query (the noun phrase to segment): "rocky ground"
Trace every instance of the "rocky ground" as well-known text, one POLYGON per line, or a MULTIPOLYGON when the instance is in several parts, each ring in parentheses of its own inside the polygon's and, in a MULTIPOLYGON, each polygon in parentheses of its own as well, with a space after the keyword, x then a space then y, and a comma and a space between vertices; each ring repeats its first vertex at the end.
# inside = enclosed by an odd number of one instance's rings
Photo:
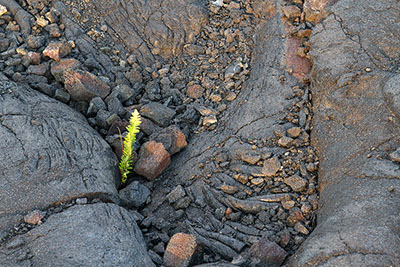
MULTIPOLYGON (((377 14, 400 9, 397 3, 365 3, 365 8, 353 7, 352 1, 276 1, 260 0, 226 1, 102 1, 0 0, 0 142, 1 152, 0 193, 0 266, 73 266, 77 265, 124 266, 277 266, 286 265, 373 266, 380 261, 385 266, 398 265, 398 236, 391 229, 398 224, 398 166, 397 111, 399 44, 393 36, 400 29, 385 23, 375 27, 382 29, 378 49, 371 40, 376 40, 364 26, 381 19, 377 14), (134 172, 125 185, 121 185, 117 163, 121 153, 120 133, 125 131, 131 112, 138 109, 143 119, 136 144, 134 172)), ((394 22, 399 15, 391 11, 394 22)))

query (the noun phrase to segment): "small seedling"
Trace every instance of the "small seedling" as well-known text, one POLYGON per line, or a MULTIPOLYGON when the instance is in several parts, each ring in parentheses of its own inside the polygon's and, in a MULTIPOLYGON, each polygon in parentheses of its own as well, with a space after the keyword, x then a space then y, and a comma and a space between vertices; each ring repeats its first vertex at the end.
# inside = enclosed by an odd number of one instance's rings
POLYGON ((123 185, 126 181, 128 175, 132 169, 133 151, 133 146, 136 140, 136 134, 139 133, 139 126, 141 122, 141 118, 138 111, 134 110, 130 119, 130 123, 126 129, 127 130, 127 134, 123 142, 122 147, 123 151, 119 166, 121 174, 121 182, 123 185))

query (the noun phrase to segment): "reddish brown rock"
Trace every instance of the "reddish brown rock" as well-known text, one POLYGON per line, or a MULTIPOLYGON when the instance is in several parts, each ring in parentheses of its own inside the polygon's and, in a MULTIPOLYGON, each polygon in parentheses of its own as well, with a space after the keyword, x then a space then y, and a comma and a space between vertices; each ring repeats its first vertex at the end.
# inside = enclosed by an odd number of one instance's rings
POLYGON ((107 96, 110 91, 110 87, 104 82, 100 79, 94 75, 88 72, 79 70, 66 69, 64 72, 64 82, 65 88, 70 94, 72 99, 78 101, 90 101, 94 97, 98 96, 103 98, 107 96))
POLYGON ((315 24, 319 23, 327 14, 324 11, 325 6, 331 2, 333 2, 333 0, 305 0, 303 7, 304 17, 305 21, 311 22, 315 24))
POLYGON ((290 226, 294 226, 297 222, 302 221, 305 219, 301 210, 297 207, 294 207, 290 209, 288 219, 287 217, 287 221, 290 226))
POLYGON ((282 11, 286 17, 290 20, 293 20, 299 17, 300 17, 301 13, 301 9, 294 5, 288 5, 290 6, 286 6, 282 7, 282 11))
POLYGON ((253 244, 249 250, 249 253, 254 263, 258 263, 257 266, 281 266, 287 256, 287 252, 283 249, 277 244, 268 240, 267 238, 262 238, 257 242, 253 244))
POLYGON ((180 233, 176 233, 170 240, 167 246, 166 250, 164 254, 164 265, 168 267, 188 267, 195 254, 198 249, 198 244, 196 239, 194 235, 190 234, 180 233))
POLYGON ((203 87, 197 84, 195 84, 188 87, 186 92, 187 96, 191 97, 192 98, 196 99, 202 96, 204 91, 203 87))
POLYGON ((172 155, 178 152, 182 149, 187 146, 187 143, 185 135, 181 132, 179 128, 174 125, 172 125, 168 127, 159 132, 154 133, 150 138, 150 139, 163 144, 166 150, 172 155))
POLYGON ((26 59, 29 63, 30 64, 36 64, 34 65, 40 64, 41 59, 41 55, 40 54, 36 52, 31 52, 31 51, 27 53, 24 57, 24 59, 26 59))
POLYGON ((68 42, 64 41, 58 41, 60 42, 55 42, 51 43, 47 46, 43 52, 43 55, 55 60, 58 61, 63 57, 67 56, 71 51, 72 47, 71 46, 68 42))
POLYGON ((44 217, 44 216, 43 212, 37 211, 39 210, 35 210, 31 212, 24 216, 24 222, 30 224, 36 225, 41 223, 41 221, 44 217))
POLYGON ((291 69, 293 76, 300 80, 304 79, 306 76, 311 70, 312 64, 310 60, 306 58, 302 57, 300 57, 297 53, 298 48, 300 47, 302 42, 300 38, 294 36, 287 39, 286 64, 290 70, 291 69))
POLYGON ((287 135, 292 138, 296 138, 300 135, 301 131, 301 128, 299 127, 293 127, 287 130, 287 135))
POLYGON ((61 59, 61 60, 57 62, 53 62, 51 65, 51 67, 50 71, 54 78, 59 82, 64 82, 64 71, 68 69, 77 69, 81 67, 81 63, 77 60, 72 58, 67 58, 69 59, 61 59))
POLYGON ((154 141, 148 141, 142 145, 140 149, 137 163, 135 165, 134 171, 138 174, 143 176, 150 180, 154 179, 169 165, 170 161, 170 154, 167 152, 162 143, 158 143, 154 141))

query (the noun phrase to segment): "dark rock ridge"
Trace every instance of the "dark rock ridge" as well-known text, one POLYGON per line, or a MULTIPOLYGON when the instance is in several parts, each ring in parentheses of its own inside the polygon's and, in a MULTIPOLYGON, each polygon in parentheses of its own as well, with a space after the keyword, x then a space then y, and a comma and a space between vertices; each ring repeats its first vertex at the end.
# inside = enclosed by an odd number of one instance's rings
POLYGON ((72 207, 63 212, 50 216, 45 223, 26 233, 15 237, 0 247, 0 265, 5 266, 123 266, 150 267, 154 265, 147 254, 145 244, 140 230, 136 224, 134 217, 126 210, 114 204, 99 203, 88 205, 80 205, 72 207))
POLYGON ((64 104, 59 102, 25 86, 17 85, 6 78, 2 74, 0 82, 0 111, 1 155, 0 166, 2 180, 0 194, 1 223, 0 230, 3 231, 11 227, 17 218, 26 212, 34 208, 44 208, 54 203, 64 201, 81 195, 98 194, 108 195, 111 200, 117 196, 117 187, 119 177, 116 158, 108 145, 87 123, 84 117, 64 104))
POLYGON ((395 22, 400 19, 400 6, 398 1, 370 1, 356 2, 343 0, 337 2, 327 10, 332 13, 315 28, 310 40, 312 45, 311 57, 315 63, 311 74, 314 104, 314 130, 311 138, 321 158, 319 178, 321 189, 321 196, 317 227, 305 242, 292 260, 292 266, 400 266, 400 240, 398 228, 400 221, 400 200, 399 196, 400 184, 400 173, 398 163, 388 155, 399 147, 399 118, 397 97, 400 86, 398 82, 400 52, 399 29, 395 22))

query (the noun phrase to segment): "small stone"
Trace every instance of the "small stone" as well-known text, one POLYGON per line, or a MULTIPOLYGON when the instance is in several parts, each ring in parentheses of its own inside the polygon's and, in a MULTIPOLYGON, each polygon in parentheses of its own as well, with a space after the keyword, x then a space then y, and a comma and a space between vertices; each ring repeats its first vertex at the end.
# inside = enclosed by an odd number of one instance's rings
POLYGON ((76 204, 80 205, 84 205, 88 203, 88 199, 86 198, 80 198, 76 199, 76 204))
POLYGON ((170 154, 166 150, 162 144, 154 141, 148 141, 142 145, 139 152, 138 161, 136 162, 134 170, 136 173, 145 177, 149 180, 153 180, 169 165, 170 161, 170 154))
POLYGON ((282 7, 282 11, 286 17, 290 20, 293 20, 299 17, 300 17, 301 13, 301 9, 294 5, 288 5, 290 6, 286 6, 282 7))
POLYGON ((215 115, 207 115, 209 116, 205 116, 203 119, 203 125, 205 126, 209 126, 213 124, 217 123, 217 119, 215 115))
POLYGON ((38 210, 35 210, 31 212, 24 216, 24 222, 30 224, 35 225, 40 224, 43 222, 41 221, 44 217, 44 213, 38 210))
POLYGON ((280 162, 277 157, 272 157, 272 158, 265 160, 263 165, 262 172, 266 177, 271 177, 275 175, 280 170, 281 166, 280 162))
POLYGON ((204 90, 203 87, 197 84, 195 84, 188 87, 186 92, 187 96, 188 96, 195 99, 200 98, 203 94, 204 90))
POLYGON ((172 125, 168 127, 151 135, 149 140, 154 140, 157 142, 162 143, 167 151, 172 155, 176 154, 178 152, 187 146, 186 138, 185 136, 176 125, 172 125))
POLYGON ((174 204, 174 208, 177 210, 180 209, 184 209, 188 208, 191 202, 191 201, 190 197, 186 196, 182 198, 177 200, 174 204))
POLYGON ((151 102, 141 107, 140 112, 140 114, 144 117, 148 118, 157 124, 163 127, 165 127, 169 125, 171 120, 175 115, 175 111, 172 109, 168 107, 157 102, 151 102))
POLYGON ((297 192, 301 192, 302 191, 306 188, 307 182, 306 180, 297 175, 294 175, 284 179, 284 183, 291 187, 293 191, 297 192))
POLYGON ((26 67, 27 66, 31 64, 36 64, 34 65, 40 64, 41 59, 41 55, 39 53, 30 51, 23 57, 23 63, 26 67))
POLYGON ((291 200, 283 200, 281 203, 283 208, 287 210, 289 210, 295 206, 295 201, 291 200))
POLYGON ((390 154, 390 157, 393 162, 400 162, 400 148, 398 148, 398 149, 390 154))
POLYGON ((303 214, 310 214, 312 212, 312 208, 311 204, 307 202, 308 203, 303 203, 301 207, 301 212, 302 210, 303 214))
POLYGON ((77 60, 72 58, 61 59, 60 61, 56 62, 52 62, 50 69, 50 71, 53 76, 56 80, 56 81, 64 83, 64 72, 68 69, 77 69, 81 67, 81 63, 77 60))
POLYGON ((90 101, 89 106, 87 112, 88 115, 91 116, 96 115, 98 111, 102 109, 102 110, 106 110, 106 105, 104 102, 101 98, 102 97, 95 97, 90 101))
POLYGON ((71 97, 69 93, 63 89, 57 89, 55 92, 54 96, 53 97, 58 100, 64 103, 68 103, 68 101, 69 101, 71 97))
POLYGON ((292 138, 285 136, 281 137, 278 141, 278 144, 279 146, 287 148, 288 147, 292 144, 293 140, 292 138))
POLYGON ((49 33, 52 38, 57 38, 61 37, 62 33, 60 29, 56 23, 53 23, 45 27, 45 30, 49 33))
POLYGON ((0 38, 0 52, 4 52, 5 51, 9 48, 10 42, 11 41, 7 38, 0 38))
POLYGON ((5 6, 1 5, 0 6, 0 16, 1 16, 8 12, 7 8, 5 6))
POLYGON ((252 266, 281 266, 287 256, 287 252, 283 249, 277 244, 268 240, 266 237, 262 238, 251 246, 248 253, 250 254, 253 263, 258 263, 257 265, 255 264, 254 265, 250 264, 252 266))
POLYGON ((136 97, 137 93, 134 89, 129 86, 125 84, 121 84, 112 89, 112 91, 117 93, 119 98, 121 102, 124 102, 134 97, 136 97))
POLYGON ((36 24, 41 27, 43 28, 49 24, 49 23, 46 19, 42 17, 38 17, 36 21, 36 24))
POLYGON ((168 267, 185 267, 189 266, 198 249, 198 244, 196 239, 194 235, 182 233, 178 233, 173 236, 169 242, 165 251, 163 261, 164 259, 164 265, 168 267))
POLYGON ((243 161, 252 165, 255 165, 261 158, 261 157, 257 152, 253 151, 248 151, 246 152, 245 152, 240 155, 242 160, 243 161))
POLYGON ((373 69, 366 67, 368 68, 365 68, 366 73, 367 72, 371 72, 372 70, 373 69))
POLYGON ((110 112, 103 109, 100 110, 99 109, 95 118, 96 124, 102 128, 107 130, 110 125, 108 123, 109 119, 113 114, 110 112))
POLYGON ((219 103, 222 99, 222 97, 218 94, 212 94, 210 97, 210 99, 212 102, 219 103))
POLYGON ((47 73, 48 73, 49 68, 49 64, 47 62, 37 65, 30 65, 27 70, 26 72, 29 74, 31 74, 43 76, 47 73))
POLYGON ((294 229, 298 232, 302 234, 307 235, 309 234, 309 230, 302 224, 304 223, 298 222, 297 222, 294 227, 294 229))
POLYGON ((318 168, 318 164, 314 163, 308 163, 306 166, 306 170, 309 172, 313 172, 317 170, 318 168))
POLYGON ((88 72, 79 70, 65 69, 64 72, 64 81, 65 89, 71 94, 71 98, 77 101, 90 101, 94 97, 99 96, 103 98, 107 96, 110 91, 110 87, 104 82, 100 79, 94 75, 88 72))
POLYGON ((232 78, 235 74, 237 74, 241 71, 241 67, 239 63, 237 62, 236 62, 232 64, 226 69, 224 74, 225 80, 232 78))
POLYGON ((300 135, 301 131, 301 128, 299 127, 293 127, 287 130, 287 135, 292 138, 296 138, 300 135))
POLYGON ((288 218, 287 219, 287 223, 291 226, 295 225, 297 222, 302 221, 305 219, 302 212, 301 211, 298 207, 294 207, 290 209, 288 218))
POLYGON ((186 195, 184 188, 180 185, 178 185, 166 196, 170 204, 171 204, 182 198, 186 195))
POLYGON ((143 204, 147 203, 150 197, 151 192, 150 191, 147 187, 141 184, 137 181, 134 181, 124 188, 125 189, 120 190, 119 195, 123 205, 124 205, 130 208, 138 208, 142 206, 143 204))
POLYGON ((225 184, 221 186, 221 190, 225 193, 230 194, 235 194, 238 190, 238 188, 236 186, 226 185, 225 184))
POLYGON ((196 45, 192 44, 186 44, 184 47, 184 51, 190 55, 190 56, 194 56, 199 54, 203 54, 204 52, 204 48, 201 46, 196 45))
POLYGON ((251 183, 257 186, 263 183, 264 181, 264 179, 262 178, 255 178, 251 180, 251 183))
POLYGON ((71 51, 72 48, 69 42, 63 41, 58 41, 60 42, 55 42, 51 43, 48 45, 47 46, 43 52, 43 55, 48 57, 56 61, 58 61, 63 57, 67 56, 71 51))

